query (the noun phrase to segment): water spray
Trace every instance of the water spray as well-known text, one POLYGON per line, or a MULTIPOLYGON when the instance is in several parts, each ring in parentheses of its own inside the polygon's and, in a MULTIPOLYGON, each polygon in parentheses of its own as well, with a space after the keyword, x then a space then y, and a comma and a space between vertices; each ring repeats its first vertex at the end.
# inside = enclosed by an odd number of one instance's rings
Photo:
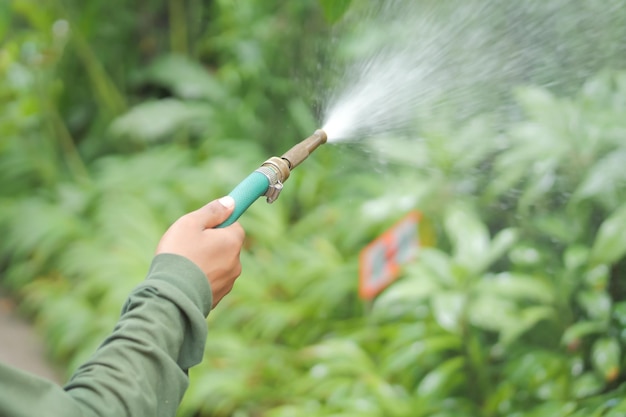
POLYGON ((327 142, 327 135, 324 130, 318 129, 310 136, 291 148, 280 157, 272 157, 266 161, 256 170, 235 187, 229 194, 235 201, 235 208, 232 214, 217 228, 222 228, 234 223, 260 196, 265 196, 268 203, 274 202, 278 197, 283 187, 284 182, 289 178, 291 171, 307 158, 317 147, 327 142))

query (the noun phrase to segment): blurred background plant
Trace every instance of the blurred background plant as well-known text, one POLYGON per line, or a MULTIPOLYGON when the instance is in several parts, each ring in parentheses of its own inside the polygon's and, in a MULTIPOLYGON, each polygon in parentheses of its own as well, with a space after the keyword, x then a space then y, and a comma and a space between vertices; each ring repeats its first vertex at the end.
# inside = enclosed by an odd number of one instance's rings
MULTIPOLYGON (((525 83, 511 96, 516 121, 505 125, 497 122, 502 112, 485 110, 459 121, 453 100, 416 117, 418 139, 388 138, 320 149, 294 176, 275 205, 256 204, 240 219, 248 234, 243 273, 235 289, 210 316, 205 361, 191 372, 192 383, 182 406, 180 416, 490 416, 618 416, 626 413, 624 377, 626 307, 622 280, 626 250, 626 76, 622 61, 605 70, 592 53, 613 38, 604 31, 593 48, 575 38, 562 47, 590 65, 553 88, 525 83), (370 304, 357 299, 358 252, 405 212, 417 208, 431 221, 438 245, 422 249, 419 259, 404 269, 401 279, 370 304)), ((0 4, 0 96, 4 105, 0 113, 0 284, 20 299, 23 312, 33 318, 46 338, 51 355, 71 373, 111 330, 127 293, 143 278, 160 234, 180 215, 226 192, 269 155, 284 151, 317 128, 323 91, 334 81, 326 45, 333 42, 338 20, 357 25, 350 12, 366 6, 348 1, 306 0, 296 2, 144 0, 130 3, 14 0, 0 4)), ((619 19, 604 23, 607 31, 622 33, 626 12, 616 8, 619 19)), ((358 50, 358 36, 342 54, 346 60, 358 50)))

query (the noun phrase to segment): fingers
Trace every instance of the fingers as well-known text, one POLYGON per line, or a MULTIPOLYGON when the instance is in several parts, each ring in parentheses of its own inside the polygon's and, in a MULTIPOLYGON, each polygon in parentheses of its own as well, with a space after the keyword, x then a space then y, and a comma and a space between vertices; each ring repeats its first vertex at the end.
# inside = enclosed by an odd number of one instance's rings
POLYGON ((239 223, 234 223, 224 228, 215 228, 226 220, 233 212, 235 203, 231 197, 223 197, 179 218, 166 232, 161 239, 157 248, 157 253, 171 253, 183 256, 195 263, 203 272, 209 281, 213 295, 214 306, 232 289, 235 279, 240 275, 242 268, 240 260, 240 254, 245 238, 245 232, 239 223))
POLYGON ((234 199, 230 196, 226 196, 213 201, 204 206, 188 215, 204 229, 214 228, 224 222, 230 215, 233 212, 235 204, 234 199))
POLYGON ((236 222, 224 228, 223 230, 227 230, 235 237, 235 241, 240 247, 245 237, 245 232, 242 226, 237 222, 236 222))

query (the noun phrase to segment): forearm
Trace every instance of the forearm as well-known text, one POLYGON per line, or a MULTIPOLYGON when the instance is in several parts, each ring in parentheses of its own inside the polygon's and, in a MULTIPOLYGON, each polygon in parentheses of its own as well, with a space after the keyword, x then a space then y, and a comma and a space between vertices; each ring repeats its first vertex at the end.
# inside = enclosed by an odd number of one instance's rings
POLYGON ((0 393, 0 414, 16 416, 40 415, 42 411, 49 416, 96 416, 100 417, 147 416, 169 417, 174 415, 188 383, 187 369, 201 361, 207 332, 205 318, 211 306, 211 290, 204 274, 190 261, 180 256, 165 254, 156 257, 146 280, 131 293, 123 309, 122 314, 114 331, 88 361, 80 367, 63 390, 51 383, 13 370, 0 368, 0 377, 10 379, 2 382, 4 392, 0 393))
POLYGON ((155 258, 148 277, 129 297, 123 309, 122 315, 114 331, 89 361, 79 368, 65 389, 78 402, 98 416, 136 416, 141 415, 164 416, 174 416, 188 383, 187 369, 201 361, 206 337, 206 325, 205 318, 211 306, 211 292, 205 276, 188 259, 168 254, 155 258))

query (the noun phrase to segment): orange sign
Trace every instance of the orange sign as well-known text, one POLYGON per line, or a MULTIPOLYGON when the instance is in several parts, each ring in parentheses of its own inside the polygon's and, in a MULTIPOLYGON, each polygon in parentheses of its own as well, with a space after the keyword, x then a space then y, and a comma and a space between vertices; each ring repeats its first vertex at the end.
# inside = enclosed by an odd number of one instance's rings
POLYGON ((395 280, 398 278, 400 267, 415 258, 420 246, 418 235, 418 228, 421 215, 417 212, 411 212, 361 251, 359 262, 359 294, 361 298, 368 300, 372 299, 395 280))

